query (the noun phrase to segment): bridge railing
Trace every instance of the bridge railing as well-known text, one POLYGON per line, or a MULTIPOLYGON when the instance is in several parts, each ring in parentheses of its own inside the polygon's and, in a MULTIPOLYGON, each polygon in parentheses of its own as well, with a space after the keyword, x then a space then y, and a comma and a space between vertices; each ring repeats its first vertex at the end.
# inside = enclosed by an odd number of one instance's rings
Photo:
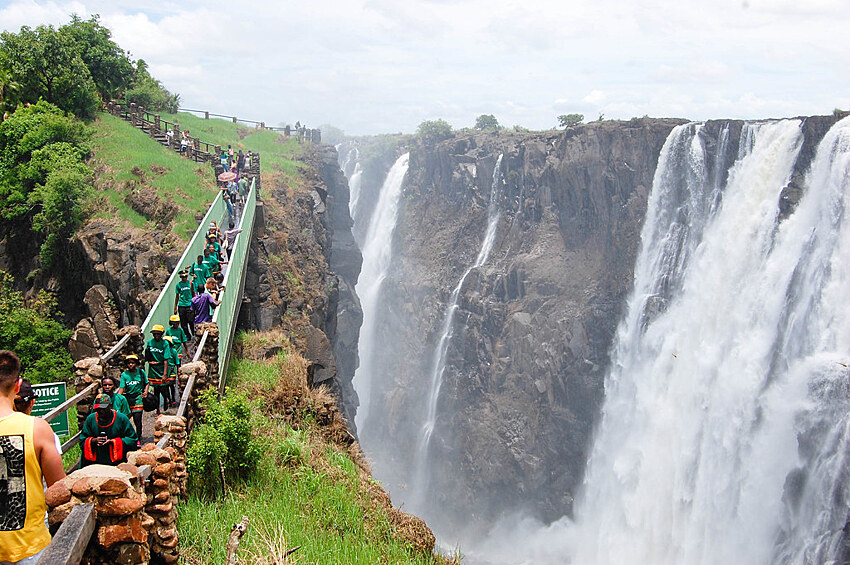
POLYGON ((220 381, 219 390, 223 394, 226 377, 226 373, 229 363, 230 353, 237 323, 238 311, 243 295, 247 265, 247 261, 256 212, 257 194, 255 187, 255 181, 253 181, 242 213, 239 228, 244 231, 237 235, 233 249, 228 249, 229 266, 224 278, 225 291, 221 296, 221 304, 216 308, 212 321, 218 325, 219 333, 219 352, 218 357, 220 381))
POLYGON ((219 191, 214 200, 164 286, 162 291, 150 309, 147 317, 140 328, 145 335, 149 335, 151 327, 156 324, 160 324, 167 328, 170 316, 174 314, 175 286, 179 278, 179 271, 196 261, 197 255, 202 255, 206 242, 206 237, 210 223, 215 220, 218 226, 226 228, 229 216, 221 191, 219 191))

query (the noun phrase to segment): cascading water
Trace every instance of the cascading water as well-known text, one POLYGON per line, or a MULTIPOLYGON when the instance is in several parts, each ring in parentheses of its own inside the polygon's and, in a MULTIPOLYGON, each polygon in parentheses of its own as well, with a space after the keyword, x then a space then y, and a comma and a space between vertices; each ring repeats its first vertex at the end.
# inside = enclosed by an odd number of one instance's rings
POLYGON ((823 139, 806 181, 806 193, 794 215, 779 225, 777 201, 791 174, 802 141, 800 122, 790 121, 744 126, 738 160, 731 170, 719 204, 719 185, 707 182, 698 125, 680 126, 670 135, 660 157, 635 272, 635 288, 618 335, 600 428, 589 463, 574 536, 574 563, 824 563, 835 557, 850 500, 847 457, 850 435, 848 370, 842 365, 850 348, 850 323, 840 316, 850 289, 850 224, 843 221, 850 185, 850 121, 844 119, 823 139), (687 163, 688 175, 676 174, 687 163))
POLYGON ((498 198, 502 177, 501 166, 503 155, 500 154, 495 164, 491 186, 490 201, 488 207, 488 222, 480 250, 473 265, 466 269, 450 296, 439 341, 434 353, 424 422, 421 428, 415 454, 413 477, 413 492, 410 502, 414 510, 420 510, 428 487, 427 473, 428 453, 432 434, 437 421, 437 407, 450 344, 454 331, 454 319, 458 306, 461 289, 468 275, 474 270, 484 265, 488 258, 493 246, 500 217, 498 198))
POLYGON ((356 422, 358 429, 362 429, 368 417, 371 400, 371 385, 377 369, 374 358, 375 356, 378 307, 381 287, 391 262, 392 244, 392 237, 397 221, 399 199, 402 191, 402 185, 408 168, 409 152, 399 157, 388 173, 380 193, 362 248, 363 261, 360 276, 354 290, 360 299, 363 313, 363 318, 358 346, 359 366, 354 375, 353 384, 360 399, 360 405, 357 411, 356 422))
POLYGON ((349 213, 353 224, 357 225, 358 202, 360 197, 362 176, 363 172, 360 161, 360 152, 358 147, 352 146, 348 151, 345 158, 340 164, 341 169, 348 180, 349 192, 349 213))

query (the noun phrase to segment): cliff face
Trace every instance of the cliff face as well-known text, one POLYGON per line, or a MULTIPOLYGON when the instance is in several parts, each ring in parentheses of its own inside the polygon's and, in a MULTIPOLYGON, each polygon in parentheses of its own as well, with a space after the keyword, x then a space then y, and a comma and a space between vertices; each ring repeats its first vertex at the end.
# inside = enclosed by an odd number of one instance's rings
POLYGON ((602 122, 554 133, 459 135, 434 147, 412 149, 402 208, 394 236, 393 267, 382 289, 387 313, 379 326, 385 348, 379 354, 386 373, 374 377, 373 411, 383 415, 368 422, 364 431, 380 470, 403 498, 401 484, 410 479, 434 365, 450 295, 479 252, 486 227, 495 166, 501 153, 501 172, 495 178, 500 218, 492 251, 483 266, 470 272, 462 286, 447 356, 428 461, 430 510, 425 518, 441 515, 456 526, 473 516, 484 524, 508 509, 529 508, 542 519, 553 519, 570 511, 573 493, 581 480, 594 419, 603 394, 603 379, 621 307, 630 287, 642 222, 659 152, 669 132, 679 120, 635 120, 626 123, 602 122))
POLYGON ((361 257, 351 234, 351 220, 348 214, 348 186, 337 164, 337 154, 332 146, 306 144, 300 159, 307 164, 296 183, 266 181, 267 193, 263 195, 265 206, 265 228, 251 246, 245 290, 247 300, 242 309, 239 324, 242 329, 268 330, 280 326, 310 361, 311 385, 327 384, 338 397, 345 399, 342 411, 352 423, 356 395, 351 384, 357 360, 357 340, 363 315, 353 289, 360 271, 361 257))

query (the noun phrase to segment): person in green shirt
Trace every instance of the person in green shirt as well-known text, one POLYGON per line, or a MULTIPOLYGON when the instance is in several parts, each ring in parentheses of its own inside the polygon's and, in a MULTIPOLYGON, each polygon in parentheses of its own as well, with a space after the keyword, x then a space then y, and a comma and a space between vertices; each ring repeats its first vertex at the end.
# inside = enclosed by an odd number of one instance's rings
POLYGON ((203 292, 206 280, 211 276, 209 269, 209 264, 203 259, 205 259, 204 255, 198 255, 197 262, 191 265, 188 270, 193 278, 193 282, 194 290, 196 294, 203 292))
POLYGON ((163 338, 164 334, 164 327, 159 324, 155 324, 151 330, 152 338, 147 342, 145 352, 145 359, 148 363, 148 379, 150 383, 154 388, 154 394, 157 400, 156 415, 160 414, 160 395, 166 406, 170 401, 166 382, 172 355, 171 347, 170 343, 163 338))
POLYGON ((127 368, 121 375, 119 385, 118 393, 124 395, 128 402, 134 424, 136 428, 138 438, 141 439, 143 435, 142 428, 143 404, 143 398, 149 393, 149 383, 145 371, 139 367, 139 357, 133 353, 125 357, 127 368))
POLYGON ((109 395, 112 400, 112 408, 118 412, 125 415, 128 419, 132 417, 128 401, 123 395, 116 392, 116 383, 114 378, 107 375, 101 381, 103 393, 109 395))
POLYGON ((194 335, 194 318, 191 307, 191 300, 195 293, 193 289, 192 284, 188 282, 188 272, 182 269, 179 274, 180 279, 175 288, 175 297, 174 314, 179 315, 178 322, 182 327, 181 329, 184 334, 184 343, 186 336, 194 335))
POLYGON ((126 460, 127 453, 135 448, 139 441, 128 418, 112 408, 112 398, 106 393, 98 395, 92 407, 93 411, 87 416, 80 434, 80 442, 82 449, 80 465, 82 467, 92 464, 117 465, 126 460))
POLYGON ((185 335, 182 330, 172 317, 170 321, 170 326, 166 331, 166 335, 164 339, 169 340, 172 345, 172 355, 171 362, 169 366, 169 373, 166 380, 166 384, 169 388, 169 392, 171 400, 166 406, 166 408, 175 406, 179 397, 177 385, 177 379, 179 368, 182 362, 181 356, 186 353, 186 343, 185 335))
POLYGON ((208 264, 211 276, 215 277, 221 272, 221 268, 220 263, 212 246, 208 244, 207 248, 204 251, 204 262, 208 264))

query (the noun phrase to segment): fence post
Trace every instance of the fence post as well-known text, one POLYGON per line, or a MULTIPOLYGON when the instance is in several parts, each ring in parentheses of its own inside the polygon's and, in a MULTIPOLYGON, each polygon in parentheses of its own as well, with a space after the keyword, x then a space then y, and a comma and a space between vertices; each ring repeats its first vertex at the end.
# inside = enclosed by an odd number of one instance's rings
POLYGON ((171 140, 173 145, 173 149, 177 150, 180 147, 181 133, 180 127, 178 123, 174 123, 173 128, 174 133, 171 140))
POLYGON ((232 121, 234 124, 237 123, 237 117, 233 116, 235 117, 232 117, 232 121))
POLYGON ((204 112, 205 116, 205 120, 209 120, 209 111, 206 111, 204 112))

